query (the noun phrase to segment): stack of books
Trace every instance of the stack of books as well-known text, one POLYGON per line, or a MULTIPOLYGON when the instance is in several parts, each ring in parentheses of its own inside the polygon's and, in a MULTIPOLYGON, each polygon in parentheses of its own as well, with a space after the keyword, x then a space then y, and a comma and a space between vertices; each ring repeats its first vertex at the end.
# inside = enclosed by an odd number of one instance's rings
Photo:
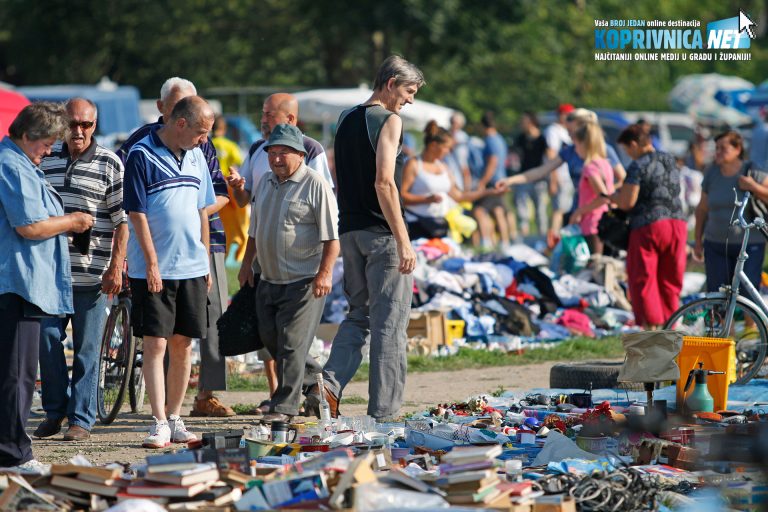
POLYGON ((93 494, 108 499, 113 499, 125 488, 129 485, 130 481, 122 478, 123 471, 119 466, 114 468, 85 466, 69 464, 51 466, 51 481, 40 490, 57 498, 79 505, 90 506, 93 494))
POLYGON ((494 459, 503 452, 499 444, 480 446, 456 447, 441 458, 440 475, 437 481, 438 486, 446 493, 446 498, 449 503, 458 505, 467 504, 492 504, 502 493, 501 482, 494 467, 494 459))

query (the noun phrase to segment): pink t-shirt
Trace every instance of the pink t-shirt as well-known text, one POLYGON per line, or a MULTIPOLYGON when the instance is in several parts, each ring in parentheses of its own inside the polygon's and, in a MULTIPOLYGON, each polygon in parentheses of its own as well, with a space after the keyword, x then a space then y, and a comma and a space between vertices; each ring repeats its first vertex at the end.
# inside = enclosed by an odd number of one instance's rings
MULTIPOLYGON (((598 176, 603 180, 608 194, 613 194, 615 190, 613 170, 609 161, 603 158, 596 158, 584 166, 582 172, 579 184, 579 207, 588 204, 594 200, 598 195, 593 189, 588 179, 593 176, 598 176)), ((597 234, 599 221, 602 216, 608 209, 608 205, 604 205, 585 214, 580 223, 582 234, 587 235, 592 235, 597 234)))

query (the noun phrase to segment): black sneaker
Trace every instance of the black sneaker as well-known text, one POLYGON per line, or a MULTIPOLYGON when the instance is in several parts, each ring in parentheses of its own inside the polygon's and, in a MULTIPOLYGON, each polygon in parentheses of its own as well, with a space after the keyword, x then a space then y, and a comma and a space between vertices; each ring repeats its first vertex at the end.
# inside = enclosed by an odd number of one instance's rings
POLYGON ((55 419, 47 418, 41 422, 33 433, 33 437, 40 438, 45 438, 53 436, 60 432, 65 418, 55 419))

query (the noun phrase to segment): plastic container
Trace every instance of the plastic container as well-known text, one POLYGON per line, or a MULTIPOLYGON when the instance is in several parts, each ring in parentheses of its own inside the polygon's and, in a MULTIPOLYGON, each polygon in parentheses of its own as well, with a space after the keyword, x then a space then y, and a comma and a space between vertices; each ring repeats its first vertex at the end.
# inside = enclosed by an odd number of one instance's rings
POLYGON ((677 360, 680 371, 680 378, 677 382, 676 389, 676 403, 679 411, 684 401, 683 393, 688 373, 697 366, 699 362, 703 362, 703 368, 708 370, 725 371, 724 375, 712 375, 708 377, 708 389, 713 398, 715 411, 726 409, 729 385, 736 380, 735 345, 733 339, 695 337, 683 336, 683 346, 677 360))
POLYGON ((454 340, 460 338, 464 338, 464 332, 466 324, 464 320, 446 320, 447 334, 445 344, 451 346, 454 340))

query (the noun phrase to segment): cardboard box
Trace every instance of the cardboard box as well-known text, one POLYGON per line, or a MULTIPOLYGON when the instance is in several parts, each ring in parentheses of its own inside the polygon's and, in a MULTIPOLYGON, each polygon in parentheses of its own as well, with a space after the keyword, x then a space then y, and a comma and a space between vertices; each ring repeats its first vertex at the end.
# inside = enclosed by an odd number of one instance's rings
POLYGON ((572 497, 563 495, 553 495, 551 496, 543 496, 536 499, 533 508, 533 512, 577 512, 575 501, 572 497))
POLYGON ((412 312, 407 329, 407 336, 409 340, 409 348, 418 347, 423 351, 430 353, 436 351, 439 345, 445 344, 448 337, 448 327, 445 314, 439 311, 430 311, 426 312, 412 312), (418 342, 412 343, 417 340, 418 342))

